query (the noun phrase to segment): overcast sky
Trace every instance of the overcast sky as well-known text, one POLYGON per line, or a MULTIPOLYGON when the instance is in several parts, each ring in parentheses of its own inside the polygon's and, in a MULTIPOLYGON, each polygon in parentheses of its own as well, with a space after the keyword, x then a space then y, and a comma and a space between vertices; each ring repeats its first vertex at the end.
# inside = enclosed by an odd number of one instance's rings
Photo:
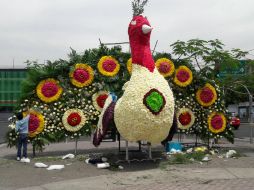
MULTIPOLYGON (((127 27, 132 17, 131 0, 0 0, 0 68, 12 67, 14 59, 15 68, 25 67, 24 61, 28 59, 31 60, 38 60, 41 64, 46 60, 66 59, 71 47, 79 52, 89 48, 96 48, 99 44, 99 38, 104 42, 117 42, 128 41, 127 27)), ((219 39, 226 45, 225 49, 238 48, 245 50, 249 50, 254 49, 254 0, 150 0, 148 5, 145 8, 145 14, 154 28, 151 38, 151 43, 152 47, 158 39, 157 51, 163 51, 170 52, 171 50, 169 45, 178 40, 182 40, 186 41, 190 39, 197 38, 206 40, 215 39, 219 39)), ((254 51, 248 57, 253 59, 254 51)), ((125 45, 124 49, 129 49, 125 45)))

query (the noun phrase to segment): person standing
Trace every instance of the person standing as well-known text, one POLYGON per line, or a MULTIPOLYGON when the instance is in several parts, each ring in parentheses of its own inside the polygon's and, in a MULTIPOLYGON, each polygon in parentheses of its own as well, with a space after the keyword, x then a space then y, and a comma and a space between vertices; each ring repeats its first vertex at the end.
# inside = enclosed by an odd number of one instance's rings
POLYGON ((17 160, 18 161, 20 161, 21 160, 21 151, 23 146, 23 155, 22 153, 23 158, 22 159, 27 159, 27 149, 28 131, 29 121, 30 115, 28 111, 28 115, 25 117, 23 117, 23 113, 21 112, 20 112, 16 114, 17 119, 16 124, 16 132, 18 132, 19 133, 18 140, 17 160))

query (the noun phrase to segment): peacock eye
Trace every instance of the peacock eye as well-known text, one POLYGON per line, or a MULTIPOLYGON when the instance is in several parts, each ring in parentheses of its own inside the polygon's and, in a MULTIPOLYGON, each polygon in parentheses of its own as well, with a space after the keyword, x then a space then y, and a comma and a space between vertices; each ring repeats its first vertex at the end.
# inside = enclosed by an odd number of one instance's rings
POLYGON ((132 21, 131 20, 131 25, 136 25, 136 20, 132 21))

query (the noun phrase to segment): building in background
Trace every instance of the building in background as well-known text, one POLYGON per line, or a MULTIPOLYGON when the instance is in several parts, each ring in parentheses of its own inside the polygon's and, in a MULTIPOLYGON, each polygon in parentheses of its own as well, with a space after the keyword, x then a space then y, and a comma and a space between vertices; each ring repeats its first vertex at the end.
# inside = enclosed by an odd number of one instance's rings
POLYGON ((26 69, 0 69, 0 110, 1 112, 8 111, 12 111, 16 104, 18 99, 19 99, 21 92, 21 87, 22 79, 23 81, 26 77, 26 69))

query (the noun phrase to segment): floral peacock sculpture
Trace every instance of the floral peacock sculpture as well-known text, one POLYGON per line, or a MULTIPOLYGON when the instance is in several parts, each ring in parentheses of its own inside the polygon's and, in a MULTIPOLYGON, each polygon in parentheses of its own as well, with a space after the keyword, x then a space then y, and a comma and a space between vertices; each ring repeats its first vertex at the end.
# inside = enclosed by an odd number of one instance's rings
MULTIPOLYGON (((107 101, 101 114, 97 131, 94 140, 94 144, 97 145, 101 139, 110 120, 114 120, 116 127, 121 135, 128 141, 137 141, 144 140, 153 143, 158 143, 164 140, 168 135, 173 122, 174 108, 174 99, 172 91, 168 83, 158 71, 152 56, 150 48, 150 37, 152 28, 147 18, 140 15, 141 12, 139 8, 138 11, 134 12, 134 16, 129 25, 128 30, 132 61, 132 74, 130 80, 123 86, 124 92, 121 98, 117 102, 110 97, 111 101, 107 101)), ((133 10, 138 10, 134 8, 133 10)))

